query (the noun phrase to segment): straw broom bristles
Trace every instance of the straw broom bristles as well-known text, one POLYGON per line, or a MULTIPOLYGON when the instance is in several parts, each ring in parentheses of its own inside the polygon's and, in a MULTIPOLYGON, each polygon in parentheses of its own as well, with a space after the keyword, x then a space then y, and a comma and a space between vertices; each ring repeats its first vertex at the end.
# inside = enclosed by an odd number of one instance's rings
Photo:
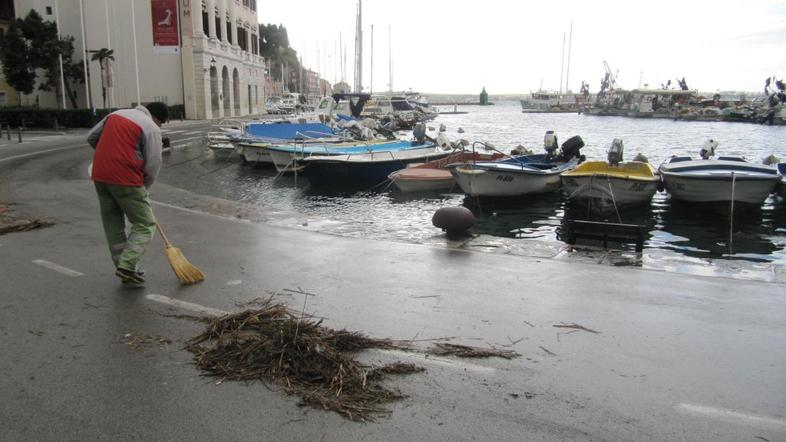
POLYGON ((165 243, 165 252, 169 263, 181 284, 187 285, 203 281, 206 276, 196 267, 187 260, 180 249, 171 244, 166 237, 159 223, 156 221, 156 226, 161 236, 165 243))

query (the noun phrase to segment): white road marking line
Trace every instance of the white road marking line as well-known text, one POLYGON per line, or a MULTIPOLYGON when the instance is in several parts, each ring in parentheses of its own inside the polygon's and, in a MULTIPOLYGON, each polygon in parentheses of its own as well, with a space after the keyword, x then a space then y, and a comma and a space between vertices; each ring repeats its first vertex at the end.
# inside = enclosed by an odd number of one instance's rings
POLYGON ((452 368, 464 369, 470 371, 491 374, 496 372, 495 368, 483 366, 475 364, 467 363, 460 361, 409 352, 396 350, 373 350, 371 351, 392 355, 401 358, 415 359, 426 365, 430 364, 452 368))
POLYGON ((186 130, 173 130, 169 131, 162 131, 162 134, 167 135, 172 134, 176 134, 186 132, 186 130))
POLYGON ((228 314, 229 312, 184 301, 173 299, 166 296, 155 294, 149 294, 145 297, 152 301, 168 305, 169 306, 204 314, 209 316, 218 317, 228 314))
POLYGON ((675 406, 675 411, 685 414, 700 416, 722 421, 782 431, 786 430, 786 421, 768 416, 761 416, 744 413, 726 409, 718 408, 696 404, 682 403, 675 406))
POLYGON ((184 132, 183 136, 184 135, 188 135, 203 134, 204 132, 205 131, 197 130, 199 131, 194 131, 184 132))
POLYGON ((51 152, 59 151, 63 150, 72 149, 78 147, 88 147, 87 143, 80 143, 82 144, 68 146, 57 148, 39 151, 25 154, 17 155, 1 159, 0 158, 0 163, 22 158, 39 155, 51 152))
POLYGON ((80 272, 73 270, 45 260, 39 259, 31 261, 34 263, 41 266, 60 273, 72 277, 77 277, 85 275, 80 272))

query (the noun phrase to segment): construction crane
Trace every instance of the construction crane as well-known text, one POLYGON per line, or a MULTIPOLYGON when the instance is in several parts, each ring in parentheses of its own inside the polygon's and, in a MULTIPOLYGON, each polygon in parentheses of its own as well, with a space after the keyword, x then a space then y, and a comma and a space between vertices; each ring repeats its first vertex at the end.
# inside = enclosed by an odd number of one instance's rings
POLYGON ((612 73, 611 69, 608 63, 604 59, 603 63, 606 74, 606 79, 608 82, 608 87, 611 91, 612 90, 616 89, 617 87, 616 75, 612 73))
POLYGON ((614 91, 617 87, 617 83, 615 74, 613 74, 609 65, 604 59, 603 64, 605 71, 605 75, 601 82, 600 90, 596 96, 596 103, 599 103, 604 96, 609 92, 614 91))

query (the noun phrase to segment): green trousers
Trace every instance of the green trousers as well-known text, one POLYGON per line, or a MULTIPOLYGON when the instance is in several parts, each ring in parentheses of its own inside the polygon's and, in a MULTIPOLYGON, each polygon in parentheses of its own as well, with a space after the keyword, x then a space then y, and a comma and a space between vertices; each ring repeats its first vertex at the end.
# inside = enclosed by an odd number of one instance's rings
POLYGON ((156 226, 149 199, 148 191, 144 186, 138 187, 122 186, 98 182, 94 182, 99 202, 102 221, 110 252, 115 267, 131 271, 136 271, 138 262, 140 261, 152 239, 156 226), (130 224, 130 231, 126 235, 126 217, 130 224))

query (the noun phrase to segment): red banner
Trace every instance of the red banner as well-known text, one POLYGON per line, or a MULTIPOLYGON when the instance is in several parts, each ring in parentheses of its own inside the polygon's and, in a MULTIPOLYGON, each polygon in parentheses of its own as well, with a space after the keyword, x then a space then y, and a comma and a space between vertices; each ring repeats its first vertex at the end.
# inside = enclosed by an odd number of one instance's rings
POLYGON ((180 46, 178 30, 178 17, 177 0, 151 0, 152 12, 153 52, 159 54, 163 54, 167 53, 174 54, 179 53, 180 46))

